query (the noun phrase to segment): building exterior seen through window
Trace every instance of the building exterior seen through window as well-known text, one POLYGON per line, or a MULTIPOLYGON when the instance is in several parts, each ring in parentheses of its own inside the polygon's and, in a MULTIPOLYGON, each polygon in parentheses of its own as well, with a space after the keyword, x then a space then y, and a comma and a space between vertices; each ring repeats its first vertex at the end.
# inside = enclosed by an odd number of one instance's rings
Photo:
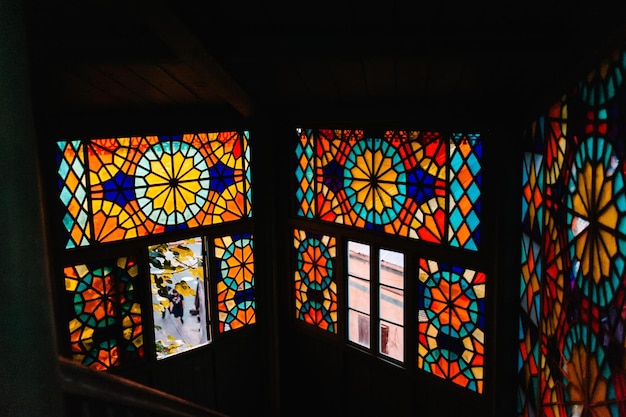
POLYGON ((201 238, 190 238, 190 239, 153 245, 148 248, 149 253, 151 286, 156 355, 158 359, 206 344, 210 341, 207 309, 205 259, 203 247, 203 242, 201 238))
POLYGON ((400 361, 404 361, 404 283, 405 279, 404 272, 404 254, 384 249, 379 249, 379 287, 378 301, 379 311, 379 352, 400 361))
POLYGON ((348 333, 348 339, 367 348, 371 348, 371 338, 370 334, 371 320, 371 284, 370 249, 369 245, 362 244, 350 241, 348 243, 348 313, 349 328, 348 333))
POLYGON ((371 266, 370 245, 348 241, 348 339, 367 348, 371 347, 373 334, 377 341, 378 353, 385 355, 402 362, 404 358, 404 254, 383 249, 378 250, 378 267, 374 272, 374 280, 371 279, 371 266), (376 322, 376 332, 372 333, 371 324, 376 322), (376 294, 374 298, 376 304, 372 306, 372 291, 376 294), (372 311, 377 311, 377 316, 372 318, 372 311))

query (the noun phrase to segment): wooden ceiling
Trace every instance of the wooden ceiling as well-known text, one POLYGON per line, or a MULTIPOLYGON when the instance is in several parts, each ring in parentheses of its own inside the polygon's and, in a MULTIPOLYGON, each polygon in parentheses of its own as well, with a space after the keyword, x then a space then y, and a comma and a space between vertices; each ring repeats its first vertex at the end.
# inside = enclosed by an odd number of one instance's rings
POLYGON ((125 1, 27 0, 27 26, 31 57, 33 100, 38 114, 54 115, 125 114, 184 114, 243 121, 266 117, 297 121, 408 120, 434 124, 446 120, 481 125, 529 116, 587 72, 591 61, 622 37, 625 5, 599 1, 592 5, 561 1, 487 2, 338 1, 292 2, 273 1, 259 2, 188 0, 129 0, 125 1))

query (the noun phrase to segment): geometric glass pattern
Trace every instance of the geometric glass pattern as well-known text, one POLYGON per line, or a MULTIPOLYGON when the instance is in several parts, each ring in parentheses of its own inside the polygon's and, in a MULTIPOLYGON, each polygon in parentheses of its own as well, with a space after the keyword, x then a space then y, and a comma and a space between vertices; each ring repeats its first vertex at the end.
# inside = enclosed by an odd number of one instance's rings
POLYGON ((175 230, 182 230, 241 219, 251 216, 251 203, 248 132, 189 133, 178 136, 145 136, 63 141, 58 141, 57 170, 59 185, 59 197, 65 209, 63 224, 67 234, 64 245, 66 249, 98 243, 111 242, 175 230))
POLYGON ((299 216, 441 244, 445 244, 470 250, 477 250, 480 243, 481 166, 482 148, 479 134, 453 134, 447 137, 438 132, 406 131, 382 131, 315 129, 298 129, 298 142, 296 148, 296 209, 299 216))
POLYGON ((296 264, 294 280, 295 285, 296 317, 305 322, 332 333, 337 333, 337 286, 334 275, 336 252, 336 238, 330 236, 312 233, 296 229, 294 233, 294 244, 296 251, 296 264))
POLYGON ((520 320, 519 383, 517 412, 519 416, 626 416, 626 132, 623 127, 626 116, 626 53, 622 47, 599 62, 595 68, 535 121, 524 135, 526 173, 522 182, 523 232, 522 259, 520 320))
POLYGON ((207 330, 207 307, 205 269, 205 260, 202 238, 197 237, 176 241, 150 245, 148 249, 150 268, 150 275, 156 358, 161 359, 204 345, 208 343, 210 334, 207 330))
POLYGON ((478 250, 478 243, 480 239, 480 221, 482 173, 480 159, 482 152, 482 144, 477 134, 470 134, 466 135, 454 133, 451 138, 450 148, 449 173, 450 194, 449 199, 449 234, 448 238, 451 246, 474 250, 478 250))
POLYGON ((485 312, 485 290, 486 274, 459 267, 444 265, 431 260, 419 259, 418 288, 418 368, 478 393, 483 393, 484 368, 485 326, 484 320, 485 312))
POLYGON ((243 327, 256 322, 255 276, 254 263, 254 242, 251 233, 238 234, 214 239, 217 268, 217 277, 216 281, 217 289, 218 328, 220 333, 243 327))
POLYGON ((58 142, 59 150, 57 163, 59 176, 61 180, 59 184, 60 191, 59 196, 67 211, 63 218, 63 222, 67 235, 66 249, 78 246, 84 246, 89 244, 90 234, 91 230, 88 226, 87 185, 87 174, 85 170, 84 154, 81 150, 81 145, 80 141, 65 141, 63 142, 58 142))
POLYGON ((313 218, 315 211, 315 190, 313 181, 314 177, 314 166, 313 137, 309 135, 301 134, 299 138, 299 144, 297 149, 298 155, 298 163, 296 169, 296 176, 298 183, 296 194, 297 201, 299 201, 299 205, 297 209, 297 215, 302 217, 313 218))
POLYGON ((518 334, 519 349, 518 354, 519 391, 518 402, 518 411, 527 407, 526 394, 535 392, 538 386, 539 372, 539 353, 538 349, 540 293, 541 252, 542 208, 542 198, 543 182, 542 159, 541 155, 526 153, 523 162, 522 214, 522 232, 521 275, 519 292, 520 306, 518 334))
POLYGON ((144 357, 143 333, 141 308, 135 297, 135 279, 138 273, 138 267, 136 261, 130 258, 119 258, 108 263, 69 266, 64 268, 65 287, 68 300, 67 305, 72 307, 68 323, 73 360, 96 370, 106 370, 144 357))

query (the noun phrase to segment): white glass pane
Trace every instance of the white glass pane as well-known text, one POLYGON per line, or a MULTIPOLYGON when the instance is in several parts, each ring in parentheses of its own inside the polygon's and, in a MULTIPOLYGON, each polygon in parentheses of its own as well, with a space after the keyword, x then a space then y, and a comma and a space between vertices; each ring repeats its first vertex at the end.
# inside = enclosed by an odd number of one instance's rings
POLYGON ((361 311, 361 312, 369 314, 370 312, 370 285, 369 281, 352 277, 348 277, 348 304, 349 308, 361 311))
POLYGON ((348 274, 354 276, 369 280, 370 278, 370 246, 356 242, 350 241, 348 243, 348 274))
POLYGON ((384 285, 391 286, 400 289, 404 289, 404 254, 402 253, 381 249, 380 252, 380 261, 379 265, 380 277, 380 283, 384 285))
POLYGON ((349 331, 348 336, 350 341, 357 343, 365 347, 370 348, 370 318, 368 315, 352 310, 348 310, 349 327, 349 331))
POLYGON ((404 294, 403 291, 393 288, 382 286, 380 288, 379 300, 380 318, 398 324, 402 325, 404 316, 403 301, 404 294))
POLYGON ((403 361, 404 344, 403 327, 388 322, 382 321, 380 323, 380 332, 379 336, 380 344, 380 352, 399 361, 403 361))
POLYGON ((207 304, 202 241, 200 237, 149 246, 150 269, 154 327, 157 359, 161 359, 208 343, 210 336, 207 332, 207 304))
POLYGON ((404 254, 388 250, 381 249, 379 267, 380 275, 379 300, 380 318, 387 321, 397 324, 402 325, 404 316, 404 254))

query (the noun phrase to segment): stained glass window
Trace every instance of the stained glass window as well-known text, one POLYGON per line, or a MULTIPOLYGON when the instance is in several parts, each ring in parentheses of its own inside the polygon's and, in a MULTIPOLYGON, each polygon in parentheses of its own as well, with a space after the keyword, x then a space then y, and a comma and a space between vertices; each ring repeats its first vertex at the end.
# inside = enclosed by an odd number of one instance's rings
POLYGON ((294 244, 296 251, 296 265, 294 278, 295 290, 295 301, 296 317, 305 322, 332 333, 337 333, 337 286, 335 278, 336 238, 331 236, 312 233, 296 229, 294 233, 294 244))
POLYGON ((69 328, 69 341, 74 360, 98 370, 105 370, 145 360, 147 350, 149 358, 164 359, 211 343, 216 330, 223 332, 256 322, 253 242, 251 234, 243 231, 252 226, 251 181, 249 135, 247 131, 184 134, 177 136, 127 136, 56 141, 55 172, 61 206, 60 219, 64 249, 60 255, 64 269, 67 303, 59 306, 59 315, 69 328), (142 313, 152 311, 153 337, 144 338, 142 313), (104 243, 118 258, 111 261, 101 261, 104 243), (212 320, 212 312, 217 314, 217 320, 212 320), (209 294, 217 295, 212 303, 209 294))
POLYGON ((418 284, 418 367, 437 376, 479 393, 483 392, 485 333, 485 294, 486 274, 466 268, 446 265, 432 260, 419 259, 418 284))
POLYGON ((171 231, 189 229, 241 219, 251 215, 251 204, 248 132, 220 132, 188 134, 177 136, 145 136, 63 141, 58 141, 57 171, 59 183, 59 197, 64 207, 63 226, 66 232, 65 245, 68 249, 97 243, 112 242, 171 231))
MULTIPOLYGON (((302 241, 313 236, 327 236, 323 233, 313 233, 324 223, 338 224, 337 237, 346 244, 340 250, 346 293, 338 298, 345 301, 344 315, 339 314, 339 327, 343 316, 346 321, 345 337, 352 346, 404 366, 407 346, 416 346, 415 335, 406 336, 405 319, 413 316, 405 310, 405 289, 416 289, 418 270, 405 272, 405 262, 413 263, 420 247, 451 249, 477 253, 481 247, 483 162, 482 137, 477 133, 406 130, 297 129, 294 196, 296 201, 294 214, 307 224, 307 232, 295 228, 295 245, 298 250, 296 266, 296 309, 300 319, 317 322, 301 312, 311 298, 309 283, 303 278, 315 270, 315 262, 302 262, 302 241), (301 291, 303 282, 307 293, 301 291)), ((431 260, 418 294, 410 294, 410 299, 420 304, 417 326, 420 330, 418 367, 479 394, 483 390, 484 342, 484 297, 486 281, 484 272, 467 268, 449 267, 431 260), (444 301, 437 285, 447 285, 454 293, 448 292, 444 301), (448 311, 441 307, 441 302, 447 303, 448 311)), ((415 359, 415 348, 408 354, 415 359)))
POLYGON ((248 325, 256 322, 256 306, 254 256, 254 242, 251 233, 222 237, 214 240, 216 262, 217 260, 217 302, 219 329, 221 333, 248 325))
POLYGON ((182 240, 152 245, 148 247, 149 256, 156 356, 161 359, 207 344, 210 340, 210 327, 207 322, 207 308, 205 258, 202 238, 197 237, 182 240))
POLYGON ((626 415, 626 336, 624 329, 626 322, 626 289, 624 282, 626 259, 626 210, 625 161, 626 139, 622 122, 626 113, 626 89, 623 84, 626 73, 626 51, 618 50, 609 56, 535 120, 524 134, 526 149, 523 157, 522 198, 522 245, 520 295, 518 416, 549 416, 626 415))
MULTIPOLYGON (((522 191, 523 198, 522 209, 523 216, 522 229, 522 258, 521 281, 519 292, 521 303, 521 309, 519 321, 519 364, 520 376, 524 375, 520 381, 520 391, 519 400, 525 404, 527 392, 532 394, 538 385, 539 354, 538 349, 540 294, 540 275, 542 268, 542 263, 540 243, 543 226, 542 203, 543 178, 542 159, 541 155, 533 154, 527 154, 523 161, 523 169, 524 185, 522 191)), ((534 125, 533 131, 537 130, 540 123, 534 125)))
POLYGON ((80 264, 64 268, 66 294, 68 298, 67 305, 72 308, 68 325, 73 359, 82 364, 97 370, 105 370, 142 357, 144 353, 141 307, 136 295, 135 289, 139 266, 133 258, 120 258, 109 262, 94 264, 80 264))
POLYGON ((448 135, 439 132, 399 131, 370 132, 362 130, 298 129, 296 178, 298 186, 296 192, 297 216, 335 223, 477 251, 480 243, 482 167, 482 144, 479 134, 467 134, 455 133, 448 135))

